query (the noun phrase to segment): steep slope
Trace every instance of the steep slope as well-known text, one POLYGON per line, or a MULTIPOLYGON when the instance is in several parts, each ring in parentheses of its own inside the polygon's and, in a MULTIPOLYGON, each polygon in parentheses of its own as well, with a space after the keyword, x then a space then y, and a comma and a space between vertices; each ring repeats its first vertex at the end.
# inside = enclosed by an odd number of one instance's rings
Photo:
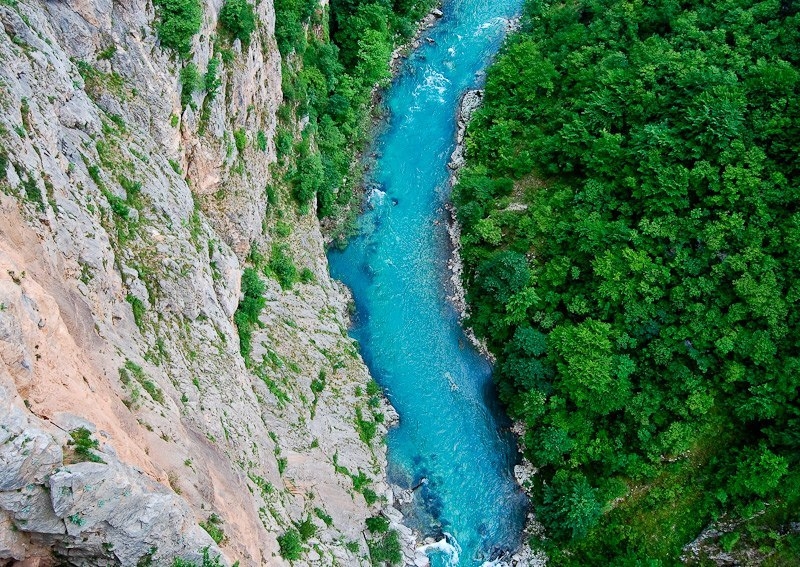
MULTIPOLYGON (((376 512, 353 487, 365 492, 371 504, 386 491, 380 434, 363 443, 356 426, 356 407, 368 414, 367 371, 346 332, 348 295, 328 276, 319 224, 312 215, 298 216, 277 184, 267 192, 275 152, 276 113, 281 99, 280 57, 273 38, 274 14, 270 1, 255 6, 258 24, 247 45, 217 32, 218 3, 205 4, 200 31, 193 39, 191 62, 205 72, 216 52, 218 87, 181 93, 180 68, 188 65, 159 45, 152 6, 146 2, 28 2, 0 4, 0 105, 0 265, 0 348, 4 431, 17 427, 2 447, 5 452, 21 431, 36 431, 48 447, 47 458, 0 487, 3 533, 0 558, 51 557, 51 551, 96 563, 169 563, 176 555, 197 561, 202 547, 215 545, 195 524, 204 521, 227 559, 245 565, 282 564, 277 538, 302 524, 306 550, 297 564, 356 565, 365 562, 364 520, 376 512), (21 485, 54 486, 57 475, 91 473, 161 495, 151 509, 154 518, 178 514, 191 529, 170 521, 135 546, 122 548, 98 513, 105 500, 87 487, 78 506, 37 500, 54 533, 45 535, 9 501, 21 485), (233 316, 239 302, 242 262, 253 249, 267 250, 276 241, 309 277, 286 291, 274 280, 267 280, 266 306, 252 336, 251 370, 243 363, 233 316), (81 426, 93 431, 102 463, 60 464, 70 432, 81 426)), ((3 477, 15 459, 3 460, 3 477)))

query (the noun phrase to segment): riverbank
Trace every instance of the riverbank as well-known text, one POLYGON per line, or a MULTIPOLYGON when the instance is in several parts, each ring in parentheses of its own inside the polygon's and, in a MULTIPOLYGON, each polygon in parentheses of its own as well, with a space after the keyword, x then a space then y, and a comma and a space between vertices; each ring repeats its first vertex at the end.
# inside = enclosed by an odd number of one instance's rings
MULTIPOLYGON (((496 362, 495 356, 489 351, 484 341, 477 338, 472 329, 464 324, 469 314, 469 307, 466 300, 466 293, 463 283, 463 264, 460 253, 461 247, 461 228, 457 218, 455 208, 449 199, 445 207, 449 213, 448 222, 448 231, 452 248, 448 264, 451 274, 449 283, 451 291, 450 299, 458 311, 464 332, 475 348, 493 364, 496 362)), ((449 182, 451 190, 457 183, 459 170, 466 164, 465 151, 465 141, 466 131, 473 114, 482 105, 484 93, 483 89, 472 89, 465 92, 461 97, 456 115, 457 128, 456 133, 456 144, 447 166, 451 172, 449 182)), ((510 34, 518 30, 521 22, 519 16, 508 20, 506 27, 506 34, 510 34)))
POLYGON ((421 46, 422 34, 436 24, 444 15, 441 9, 441 0, 420 20, 413 36, 406 42, 396 47, 392 54, 390 64, 393 80, 398 72, 400 63, 412 52, 421 46))
MULTIPOLYGON (((461 228, 457 219, 455 206, 449 201, 446 206, 449 213, 448 226, 451 248, 451 253, 447 264, 450 271, 449 285, 452 291, 449 298, 456 308, 465 334, 478 351, 494 364, 495 358, 484 342, 477 338, 472 329, 465 325, 469 312, 463 280, 463 262, 460 255, 461 245, 461 228)), ((458 173, 465 164, 465 139, 466 131, 473 114, 480 106, 483 101, 484 91, 480 89, 468 90, 462 95, 457 112, 456 146, 451 155, 448 165, 450 172, 450 188, 454 187, 458 181, 458 173)), ((526 519, 523 542, 519 550, 490 564, 494 567, 545 567, 548 557, 541 551, 534 551, 529 544, 531 536, 542 537, 544 528, 530 509, 526 519)), ((528 481, 538 472, 524 455, 519 440, 524 432, 524 425, 516 422, 511 429, 517 440, 517 447, 521 457, 520 463, 514 466, 514 477, 518 485, 530 498, 528 481)))
MULTIPOLYGON (((494 365, 495 358, 484 342, 477 338, 472 329, 465 324, 469 314, 468 305, 466 301, 466 293, 463 283, 463 264, 460 253, 461 245, 461 228, 457 218, 455 208, 449 199, 445 207, 449 214, 447 228, 450 240, 451 250, 447 265, 450 271, 449 288, 449 298, 456 308, 465 334, 474 347, 488 360, 494 365)), ((456 115, 457 126, 456 135, 456 145, 451 155, 448 165, 450 172, 449 182, 451 189, 457 184, 459 171, 465 163, 464 151, 466 130, 473 113, 479 108, 483 99, 483 90, 479 89, 468 90, 462 95, 456 115)))
MULTIPOLYGON (((351 162, 350 175, 354 178, 347 182, 351 188, 346 190, 352 191, 352 196, 348 204, 336 216, 321 219, 321 223, 325 246, 330 247, 344 248, 351 237, 355 236, 357 219, 363 211, 371 186, 364 181, 368 176, 376 156, 369 152, 370 142, 368 141, 355 154, 351 162)), ((441 9, 441 0, 439 0, 424 17, 419 20, 411 37, 393 49, 388 62, 390 73, 390 78, 387 83, 375 83, 369 96, 369 103, 362 127, 369 133, 366 140, 374 140, 379 134, 379 128, 386 116, 382 106, 385 94, 397 77, 402 63, 413 51, 422 45, 422 35, 436 24, 444 15, 441 9)))

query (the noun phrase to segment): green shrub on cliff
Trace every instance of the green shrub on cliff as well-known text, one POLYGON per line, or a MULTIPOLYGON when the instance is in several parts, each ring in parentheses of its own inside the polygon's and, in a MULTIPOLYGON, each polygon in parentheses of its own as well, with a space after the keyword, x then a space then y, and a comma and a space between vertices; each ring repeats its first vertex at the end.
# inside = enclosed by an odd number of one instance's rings
MULTIPOLYGON (((222 567, 222 563, 219 555, 211 556, 210 552, 208 547, 202 549, 202 561, 199 566, 195 563, 181 558, 175 558, 172 563, 172 567, 218 567, 222 567)), ((238 567, 239 562, 237 561, 232 567, 238 567)))
POLYGON ((215 99, 219 89, 222 85, 222 81, 219 76, 219 66, 221 61, 220 57, 214 56, 209 60, 206 72, 203 79, 203 87, 207 94, 206 98, 212 101, 215 99))
POLYGON ((221 26, 230 33, 232 37, 236 38, 246 45, 249 43, 250 37, 255 28, 255 16, 253 8, 251 4, 245 0, 226 0, 220 12, 219 19, 221 26))
POLYGON ((238 152, 240 153, 244 151, 247 145, 247 131, 243 128, 238 128, 233 133, 234 142, 238 152))
POLYGON ((87 461, 99 463, 104 463, 101 457, 93 451, 99 448, 99 442, 92 437, 92 433, 85 427, 81 427, 70 431, 71 440, 67 443, 72 446, 76 457, 87 461))
POLYGON ((216 513, 212 513, 205 522, 200 522, 200 526, 206 531, 216 544, 220 544, 225 540, 225 536, 221 518, 216 513))
POLYGON ((199 0, 154 0, 158 21, 156 27, 161 44, 176 51, 181 57, 186 57, 190 54, 192 38, 199 32, 202 21, 202 6, 199 0))
POLYGON ((307 541, 316 535, 317 528, 313 521, 313 517, 310 515, 301 521, 294 523, 301 537, 302 541, 307 541))
POLYGON ((291 561, 300 559, 304 550, 302 544, 302 539, 300 534, 295 528, 291 528, 283 534, 277 537, 280 555, 285 559, 291 561))
POLYGON ((184 109, 187 106, 195 107, 192 98, 194 92, 200 90, 203 84, 197 68, 194 63, 188 63, 180 70, 181 92, 181 105, 184 109))
POLYGON ((390 523, 388 519, 382 516, 374 516, 366 519, 366 525, 368 530, 372 533, 378 534, 387 532, 389 529, 390 523))
POLYGON ((388 564, 393 566, 402 564, 402 551, 399 537, 399 533, 395 530, 390 530, 387 532, 374 535, 367 541, 372 565, 376 567, 388 564))
POLYGON ((297 269, 288 253, 289 249, 286 245, 278 244, 274 244, 272 248, 272 253, 268 265, 269 271, 273 274, 284 290, 288 290, 297 282, 299 278, 297 269))
POLYGON ((252 327, 258 324, 259 316, 266 302, 263 295, 266 288, 264 283, 260 278, 256 269, 248 267, 243 270, 241 286, 243 296, 234 315, 234 319, 240 339, 240 351, 245 362, 249 364, 252 347, 251 341, 252 335, 252 327))

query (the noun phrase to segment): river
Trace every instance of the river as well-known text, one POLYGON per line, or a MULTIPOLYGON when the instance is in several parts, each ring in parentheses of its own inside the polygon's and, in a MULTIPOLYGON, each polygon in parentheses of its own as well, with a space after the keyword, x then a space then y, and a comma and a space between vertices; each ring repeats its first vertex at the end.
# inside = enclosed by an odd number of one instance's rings
POLYGON ((413 504, 403 510, 408 525, 423 534, 447 541, 428 552, 433 566, 479 566, 519 546, 528 502, 512 478, 517 456, 515 443, 494 393, 490 364, 473 349, 461 329, 457 312, 448 299, 448 260, 450 252, 444 205, 449 197, 449 173, 446 165, 454 148, 456 110, 462 93, 480 83, 483 70, 501 45, 509 20, 520 11, 521 0, 445 0, 443 18, 423 36, 421 46, 405 61, 386 95, 387 117, 371 150, 377 154, 369 179, 371 188, 366 209, 359 221, 359 231, 344 251, 331 251, 329 257, 332 275, 350 287, 357 307, 351 335, 359 341, 364 360, 400 415, 400 424, 388 436, 389 481, 407 489, 424 482, 415 492, 413 504))

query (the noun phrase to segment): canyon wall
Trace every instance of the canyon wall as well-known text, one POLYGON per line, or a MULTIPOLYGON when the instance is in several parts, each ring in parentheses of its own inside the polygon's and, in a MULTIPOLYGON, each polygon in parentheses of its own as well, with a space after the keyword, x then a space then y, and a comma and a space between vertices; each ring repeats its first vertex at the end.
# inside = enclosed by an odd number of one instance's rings
POLYGON ((369 375, 347 330, 349 299, 346 290, 329 278, 320 226, 313 214, 299 215, 287 191, 274 177, 276 117, 281 101, 281 61, 273 35, 275 14, 270 0, 256 4, 257 27, 248 44, 222 36, 218 29, 219 0, 204 4, 201 30, 193 39, 191 62, 204 74, 216 52, 219 64, 216 96, 200 90, 181 96, 180 59, 159 44, 154 7, 144 0, 8 1, 0 3, 0 468, 0 563, 163 565, 180 558, 200 564, 204 548, 224 564, 283 565, 277 538, 303 524, 304 550, 296 565, 368 565, 363 521, 386 504, 384 424, 377 418, 375 437, 358 430, 363 415, 392 417, 392 410, 368 391, 369 375), (234 322, 244 261, 257 250, 267 251, 277 241, 307 277, 287 290, 267 277, 266 306, 253 333, 251 363, 244 363, 234 322))

